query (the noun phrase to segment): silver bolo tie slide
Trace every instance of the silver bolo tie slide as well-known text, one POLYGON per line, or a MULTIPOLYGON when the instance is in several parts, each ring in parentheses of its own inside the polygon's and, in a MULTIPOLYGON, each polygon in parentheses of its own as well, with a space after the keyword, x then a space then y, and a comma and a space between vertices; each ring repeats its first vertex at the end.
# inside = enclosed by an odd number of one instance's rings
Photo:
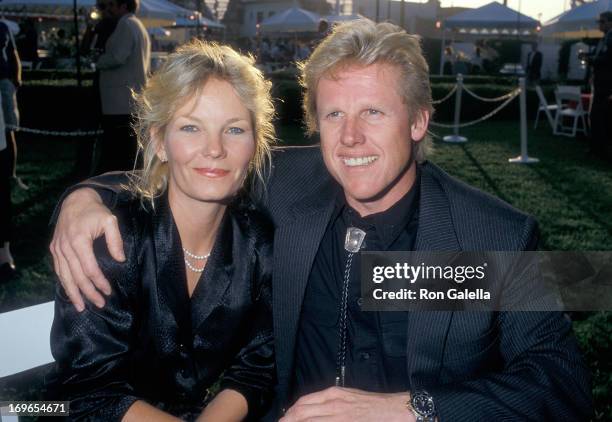
POLYGON ((344 387, 345 383, 347 326, 348 300, 348 292, 352 262, 354 254, 358 252, 361 248, 366 235, 364 231, 355 227, 348 227, 346 233, 344 247, 347 252, 349 252, 345 267, 340 305, 339 343, 337 358, 337 372, 335 380, 335 385, 344 387))

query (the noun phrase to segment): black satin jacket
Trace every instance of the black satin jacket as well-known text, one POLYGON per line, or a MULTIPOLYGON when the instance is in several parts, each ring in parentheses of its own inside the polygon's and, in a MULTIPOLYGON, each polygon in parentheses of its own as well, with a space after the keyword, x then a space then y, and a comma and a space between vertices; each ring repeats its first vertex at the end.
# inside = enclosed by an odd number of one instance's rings
POLYGON ((77 313, 59 284, 56 293, 55 316, 51 337, 52 351, 57 363, 52 382, 53 396, 70 401, 70 419, 112 421, 121 419, 131 404, 142 399, 161 409, 187 420, 197 417, 209 399, 207 389, 220 378, 221 387, 237 390, 247 398, 250 417, 257 417, 267 406, 275 379, 271 311, 271 276, 272 230, 263 217, 245 203, 228 207, 206 267, 190 301, 190 311, 173 305, 171 283, 187 283, 181 241, 165 196, 157 201, 153 211, 144 209, 138 200, 120 204, 117 210, 127 260, 119 264, 111 258, 102 239, 94 244, 99 264, 114 289, 103 310, 89 303, 83 313, 77 313))

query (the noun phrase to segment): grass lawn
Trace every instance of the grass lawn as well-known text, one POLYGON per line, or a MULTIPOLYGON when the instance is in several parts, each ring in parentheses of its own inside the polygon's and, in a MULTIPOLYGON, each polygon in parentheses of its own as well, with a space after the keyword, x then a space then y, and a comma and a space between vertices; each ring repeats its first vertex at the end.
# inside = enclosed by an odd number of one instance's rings
MULTIPOLYGON (((542 233, 541 248, 547 250, 612 250, 612 163, 587 155, 587 143, 583 140, 552 136, 545 122, 536 131, 529 129, 529 154, 542 160, 536 165, 509 164, 506 160, 519 154, 519 128, 517 122, 486 122, 461 131, 470 141, 462 145, 451 145, 435 140, 435 152, 431 160, 445 169, 448 173, 501 198, 538 219, 542 233)), ((54 282, 47 250, 49 235, 48 220, 55 204, 64 188, 75 181, 69 177, 76 155, 77 140, 33 137, 22 135, 20 141, 19 174, 30 187, 28 191, 16 190, 13 194, 16 218, 15 236, 11 247, 20 271, 18 279, 7 285, 0 286, 0 312, 52 300, 54 282)), ((608 357, 612 351, 612 313, 581 314, 574 327, 593 373, 598 420, 612 420, 612 364, 608 357)), ((0 383, 0 400, 19 398, 35 399, 41 386, 41 370, 34 370, 24 376, 14 377, 0 383)), ((305 143, 300 127, 280 127, 279 138, 289 145, 305 143)), ((435 131, 435 136, 444 136, 447 131, 435 131)))

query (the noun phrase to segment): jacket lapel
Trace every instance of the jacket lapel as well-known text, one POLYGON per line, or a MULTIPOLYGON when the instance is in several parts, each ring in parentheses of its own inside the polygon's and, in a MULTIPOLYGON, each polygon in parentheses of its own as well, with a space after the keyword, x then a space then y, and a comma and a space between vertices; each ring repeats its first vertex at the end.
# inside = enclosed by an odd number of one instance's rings
MULTIPOLYGON (((187 282, 181 240, 165 195, 156 201, 156 207, 153 220, 154 224, 154 238, 157 266, 157 285, 159 305, 167 313, 174 316, 173 329, 178 329, 178 315, 174 314, 180 310, 170 308, 166 299, 182 290, 187 296, 187 282), (171 288, 168 283, 184 283, 179 289, 171 288)), ((213 310, 222 300, 230 285, 230 278, 228 270, 233 245, 232 232, 232 220, 229 209, 222 221, 219 231, 205 269, 188 303, 191 305, 191 324, 193 332, 203 323, 213 310)))
POLYGON ((219 304, 223 302, 224 298, 230 287, 233 274, 232 253, 234 248, 233 229, 234 220, 229 207, 225 213, 218 232, 206 266, 191 297, 191 309, 192 331, 197 332, 201 324, 205 322, 213 310, 217 308, 219 304))
POLYGON ((180 318, 175 307, 170 304, 177 301, 172 299, 179 290, 173 287, 170 283, 185 283, 185 273, 179 236, 168 204, 167 194, 156 199, 152 219, 153 225, 152 230, 155 253, 155 288, 156 293, 150 297, 155 300, 160 311, 159 315, 169 316, 164 323, 160 322, 155 324, 155 330, 167 332, 178 333, 178 322, 180 318))
MULTIPOLYGON (((424 385, 437 382, 449 327, 453 316, 453 312, 447 311, 414 311, 409 314, 407 328, 408 332, 407 357, 407 367, 410 386, 412 390, 424 385)), ((432 164, 424 163, 421 168, 421 187, 418 231, 415 243, 415 251, 429 251, 457 251, 461 250, 455 231, 450 212, 448 200, 438 179, 432 171, 432 164)))
POLYGON ((334 197, 341 192, 336 185, 330 183, 327 187, 313 195, 294 205, 291 211, 292 217, 276 228, 274 247, 273 294, 275 342, 276 352, 278 357, 277 366, 279 383, 287 383, 293 364, 296 334, 303 297, 315 256, 334 208, 334 197))

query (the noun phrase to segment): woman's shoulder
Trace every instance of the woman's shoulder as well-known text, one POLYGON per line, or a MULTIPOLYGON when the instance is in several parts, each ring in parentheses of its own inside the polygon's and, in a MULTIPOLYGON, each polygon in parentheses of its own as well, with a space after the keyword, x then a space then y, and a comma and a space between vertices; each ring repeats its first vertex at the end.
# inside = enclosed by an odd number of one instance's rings
POLYGON ((140 236, 144 228, 149 225, 152 216, 155 212, 157 201, 153 202, 148 201, 137 196, 136 194, 130 193, 122 201, 118 201, 113 211, 117 221, 121 234, 130 237, 140 236))
POLYGON ((137 289, 142 246, 147 227, 151 221, 152 207, 138 198, 134 197, 117 203, 117 206, 113 209, 113 213, 116 218, 123 245, 125 261, 121 262, 116 261, 110 254, 104 237, 99 238, 94 241, 94 252, 100 268, 108 280, 126 294, 137 289))

